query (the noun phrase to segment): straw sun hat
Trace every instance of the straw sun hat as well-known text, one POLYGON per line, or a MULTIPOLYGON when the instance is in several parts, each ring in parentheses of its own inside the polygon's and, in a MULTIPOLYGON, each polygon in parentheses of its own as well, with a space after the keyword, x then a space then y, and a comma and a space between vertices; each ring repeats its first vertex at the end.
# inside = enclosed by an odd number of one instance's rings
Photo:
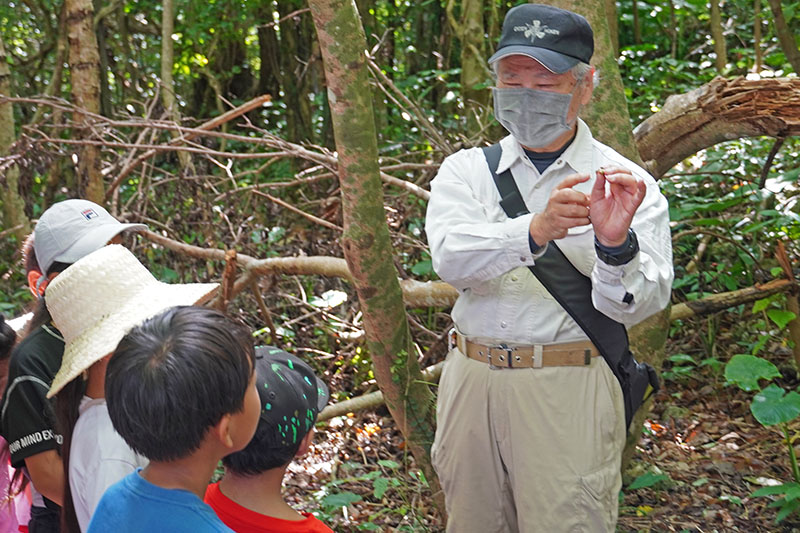
POLYGON ((160 282, 122 245, 109 245, 81 258, 52 280, 47 289, 46 303, 55 325, 63 335, 65 348, 61 366, 47 395, 48 399, 56 394, 68 383, 105 356, 113 352, 121 339, 135 326, 173 306, 199 304, 206 302, 218 287, 218 283, 200 284, 168 284, 160 282))

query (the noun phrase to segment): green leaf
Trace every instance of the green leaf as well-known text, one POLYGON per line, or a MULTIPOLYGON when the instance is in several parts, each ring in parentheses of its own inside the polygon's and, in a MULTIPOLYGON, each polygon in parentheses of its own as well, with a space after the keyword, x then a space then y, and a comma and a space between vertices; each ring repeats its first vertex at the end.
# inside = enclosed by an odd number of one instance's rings
POLYGON ((697 487, 704 485, 709 482, 709 479, 704 477, 705 478, 700 478, 696 480, 692 483, 692 486, 697 487))
POLYGON ((360 501, 363 499, 360 496, 351 492, 342 492, 327 495, 320 501, 321 505, 329 511, 341 508, 360 501))
POLYGON ((767 315, 780 329, 784 329, 788 323, 796 318, 796 316, 793 312, 776 309, 771 309, 767 311, 767 315))
POLYGON ((753 415, 760 423, 767 426, 788 422, 800 415, 800 395, 794 391, 787 392, 776 384, 771 384, 761 391, 754 397, 750 407, 753 415))
POLYGON ((720 496, 720 500, 727 501, 739 505, 743 505, 741 500, 742 499, 737 496, 724 494, 720 496))
POLYGON ((737 354, 732 357, 725 368, 725 376, 726 380, 737 385, 743 390, 750 391, 759 389, 758 379, 770 379, 781 376, 776 366, 770 362, 762 358, 746 354, 737 354))
POLYGON ((396 461, 390 460, 380 460, 376 463, 379 465, 393 470, 398 468, 400 465, 396 461))
POLYGON ((669 476, 662 474, 657 474, 650 472, 648 472, 637 477, 628 487, 628 490, 635 490, 641 488, 645 488, 653 486, 662 481, 668 480, 669 476))
POLYGON ((800 500, 792 500, 781 507, 780 511, 776 514, 776 523, 780 522, 800 507, 800 500))
POLYGON ((796 488, 800 488, 800 483, 793 482, 791 483, 777 485, 765 486, 760 488, 753 492, 750 496, 753 497, 761 497, 775 495, 782 495, 786 493, 792 487, 796 488))
POLYGON ((430 275, 433 271, 432 264, 432 260, 425 260, 419 262, 412 266, 411 271, 414 275, 421 276, 430 275))
POLYGON ((376 500, 380 501, 389 487, 389 480, 385 477, 380 477, 375 479, 373 485, 374 490, 373 495, 376 500))
POLYGON ((681 363, 696 364, 694 360, 691 355, 683 353, 679 353, 668 357, 668 361, 669 360, 674 363, 681 363))

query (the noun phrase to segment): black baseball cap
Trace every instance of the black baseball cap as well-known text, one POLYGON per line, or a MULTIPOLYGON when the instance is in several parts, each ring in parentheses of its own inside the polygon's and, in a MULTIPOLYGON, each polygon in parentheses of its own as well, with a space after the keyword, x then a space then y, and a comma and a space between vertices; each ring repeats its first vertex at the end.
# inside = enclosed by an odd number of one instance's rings
POLYGON ((326 384, 318 378, 308 364, 297 357, 283 350, 270 346, 260 346, 255 349, 256 360, 255 365, 257 387, 261 404, 259 426, 266 425, 274 428, 274 433, 263 443, 270 448, 283 448, 297 445, 313 427, 318 414, 329 401, 329 390, 326 384))
POLYGON ((585 18, 575 13, 548 5, 534 4, 523 4, 510 9, 505 18, 497 51, 489 58, 489 65, 509 55, 525 55, 538 61, 549 70, 558 74, 564 73, 579 62, 589 63, 594 50, 593 31, 585 18))

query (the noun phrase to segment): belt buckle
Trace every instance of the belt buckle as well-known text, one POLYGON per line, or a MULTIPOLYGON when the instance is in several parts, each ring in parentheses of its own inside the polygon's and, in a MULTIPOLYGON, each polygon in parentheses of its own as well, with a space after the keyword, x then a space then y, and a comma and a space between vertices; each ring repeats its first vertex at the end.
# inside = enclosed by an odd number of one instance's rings
POLYGON ((504 343, 498 344, 500 345, 489 346, 487 355, 490 368, 494 370, 505 368, 513 368, 512 363, 512 354, 515 349, 508 346, 504 343), (497 358, 502 365, 498 365, 493 362, 492 351, 495 350, 502 350, 505 354, 499 354, 497 358))

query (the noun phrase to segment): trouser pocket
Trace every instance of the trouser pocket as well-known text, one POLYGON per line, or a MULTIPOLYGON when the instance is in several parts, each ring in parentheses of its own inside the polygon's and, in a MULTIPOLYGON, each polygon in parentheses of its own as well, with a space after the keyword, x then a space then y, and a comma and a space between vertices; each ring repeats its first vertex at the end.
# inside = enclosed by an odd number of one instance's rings
POLYGON ((571 530, 575 532, 610 533, 614 532, 618 511, 618 494, 621 484, 620 466, 618 461, 611 461, 579 478, 579 494, 577 499, 579 516, 583 516, 582 524, 571 530))

